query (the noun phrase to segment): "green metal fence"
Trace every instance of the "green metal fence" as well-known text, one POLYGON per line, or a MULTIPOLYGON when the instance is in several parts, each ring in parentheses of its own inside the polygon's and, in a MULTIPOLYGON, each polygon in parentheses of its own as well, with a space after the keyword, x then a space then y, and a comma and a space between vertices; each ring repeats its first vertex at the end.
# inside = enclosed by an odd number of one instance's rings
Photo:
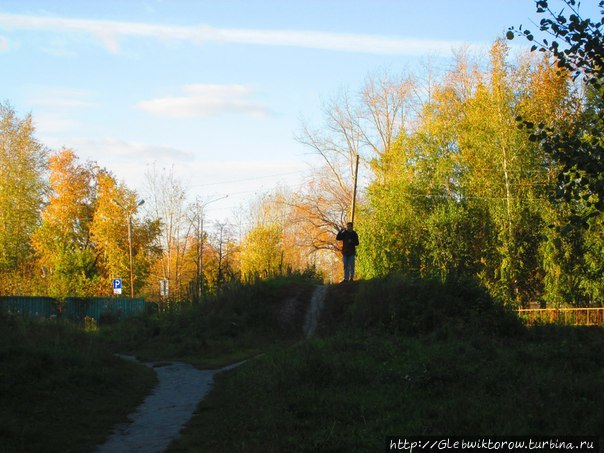
POLYGON ((146 309, 146 304, 144 299, 115 298, 67 298, 62 306, 62 318, 81 321, 86 317, 101 320, 103 316, 122 319, 137 314, 144 313, 146 309))
POLYGON ((55 299, 47 297, 2 296, 0 299, 0 309, 2 312, 9 313, 26 317, 45 317, 47 318, 58 315, 58 305, 55 299))
POLYGON ((141 298, 132 299, 128 298, 68 298, 62 303, 55 299, 48 297, 0 296, 0 311, 25 317, 41 317, 45 318, 56 317, 77 321, 82 321, 87 317, 100 321, 105 317, 115 319, 121 319, 147 312, 147 303, 141 298))

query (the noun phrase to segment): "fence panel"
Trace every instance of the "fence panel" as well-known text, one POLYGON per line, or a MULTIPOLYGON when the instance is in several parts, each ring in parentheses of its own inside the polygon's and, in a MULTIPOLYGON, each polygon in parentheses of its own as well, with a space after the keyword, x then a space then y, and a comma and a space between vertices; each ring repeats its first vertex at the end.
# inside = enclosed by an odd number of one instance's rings
POLYGON ((63 306, 63 316, 70 319, 81 321, 86 317, 93 318, 98 321, 104 316, 120 319, 126 318, 136 314, 146 313, 146 302, 141 298, 134 299, 124 298, 92 298, 88 299, 74 298, 67 298, 63 306))
POLYGON ((48 297, 9 296, 0 296, 0 309, 2 312, 27 317, 42 317, 49 318, 52 316, 58 316, 57 303, 55 299, 48 297))
POLYGON ((53 298, 47 297, 1 296, 0 301, 0 308, 3 312, 28 317, 42 317, 49 318, 53 316, 61 316, 62 318, 81 322, 87 317, 93 318, 98 321, 104 316, 120 319, 147 312, 147 304, 143 298, 132 299, 126 298, 68 298, 62 303, 53 298))

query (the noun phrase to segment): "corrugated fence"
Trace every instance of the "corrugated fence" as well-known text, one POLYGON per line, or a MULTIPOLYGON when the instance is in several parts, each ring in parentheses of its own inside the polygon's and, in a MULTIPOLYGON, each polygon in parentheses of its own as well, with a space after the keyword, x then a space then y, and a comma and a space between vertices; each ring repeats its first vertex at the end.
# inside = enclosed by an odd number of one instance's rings
POLYGON ((115 319, 121 319, 138 314, 145 313, 147 309, 147 303, 141 298, 132 299, 128 298, 66 298, 64 302, 48 297, 4 296, 0 296, 0 311, 26 317, 42 317, 46 318, 55 317, 77 321, 82 321, 87 317, 100 321, 104 317, 115 319))

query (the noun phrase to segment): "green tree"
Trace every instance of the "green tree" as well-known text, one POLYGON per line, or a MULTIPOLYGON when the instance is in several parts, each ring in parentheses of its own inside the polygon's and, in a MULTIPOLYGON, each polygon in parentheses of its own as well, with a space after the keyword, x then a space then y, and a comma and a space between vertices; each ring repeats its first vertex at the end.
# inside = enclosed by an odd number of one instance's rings
MULTIPOLYGON (((415 99, 415 82, 408 76, 396 75, 384 71, 367 76, 361 89, 355 92, 342 92, 324 106, 324 124, 318 129, 314 129, 305 124, 297 139, 322 158, 324 164, 322 168, 317 169, 299 194, 295 203, 301 221, 315 251, 316 262, 327 263, 322 270, 328 275, 335 276, 334 263, 341 267, 337 258, 338 246, 334 239, 337 232, 350 218, 357 156, 361 156, 361 173, 366 161, 388 155, 396 143, 399 133, 414 115, 415 99)), ((355 222, 362 221, 360 217, 355 217, 355 222)), ((365 266, 359 266, 368 270, 370 276, 371 270, 365 266)), ((363 198, 360 192, 358 198, 363 198)))
POLYGON ((46 168, 46 149, 34 136, 35 131, 31 115, 19 118, 13 108, 7 103, 0 103, 0 293, 28 292, 28 288, 13 283, 20 282, 26 285, 34 274, 33 263, 34 252, 29 239, 40 223, 40 213, 46 185, 44 179, 46 168))
POLYGON ((136 295, 147 282, 153 261, 159 257, 160 251, 156 244, 159 233, 159 220, 140 220, 136 215, 139 209, 137 201, 137 194, 124 185, 117 182, 114 176, 105 170, 100 170, 97 175, 95 186, 95 193, 94 214, 92 224, 90 228, 97 258, 98 281, 96 290, 98 295, 112 295, 112 289, 111 282, 113 278, 122 278, 124 283, 123 290, 125 295, 130 293, 129 266, 129 259, 128 216, 124 209, 132 212, 132 240, 134 289, 136 295), (117 205, 117 200, 124 208, 117 205))
MULTIPOLYGON (((537 141, 545 152, 561 165, 558 178, 559 186, 558 195, 561 199, 577 201, 575 210, 581 212, 584 219, 604 210, 604 141, 602 137, 604 129, 604 117, 601 112, 604 105, 604 42, 602 34, 603 21, 599 19, 582 18, 578 9, 579 3, 575 0, 563 0, 566 8, 557 13, 550 9, 548 0, 536 0, 537 13, 546 15, 541 21, 539 30, 549 36, 536 42, 532 31, 512 28, 507 33, 508 39, 513 39, 516 34, 525 36, 528 41, 535 42, 531 50, 551 53, 555 59, 559 68, 571 73, 575 79, 585 84, 588 94, 582 114, 566 128, 562 130, 543 124, 524 119, 524 124, 530 131, 532 140, 537 141)), ((601 16, 604 16, 604 1, 598 3, 601 16)))
POLYGON ((264 278, 281 274, 283 270, 283 260, 284 256, 283 239, 283 232, 281 227, 275 223, 258 225, 247 234, 241 246, 241 271, 243 278, 252 279, 258 277, 264 278))
POLYGON ((367 245, 359 261, 367 275, 381 275, 396 270, 424 276, 476 275, 493 294, 510 304, 525 304, 542 295, 546 268, 539 259, 545 256, 541 243, 546 226, 545 213, 550 218, 558 213, 548 197, 555 188, 555 165, 526 134, 517 128, 515 119, 520 113, 552 125, 561 125, 570 115, 577 103, 568 83, 569 77, 549 69, 546 60, 524 58, 509 62, 505 41, 499 40, 492 46, 489 65, 471 63, 466 54, 457 54, 457 67, 445 74, 441 83, 426 90, 431 94, 424 99, 415 127, 399 131, 398 138, 388 151, 372 162, 375 178, 368 190, 368 203, 364 208, 359 227, 367 245))

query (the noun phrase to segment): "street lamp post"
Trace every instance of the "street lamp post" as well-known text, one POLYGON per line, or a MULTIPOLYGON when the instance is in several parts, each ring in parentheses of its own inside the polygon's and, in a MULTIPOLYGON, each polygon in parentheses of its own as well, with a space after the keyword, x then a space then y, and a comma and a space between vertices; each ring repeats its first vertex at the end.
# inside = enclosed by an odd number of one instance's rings
POLYGON ((132 219, 133 211, 140 206, 144 204, 144 200, 140 200, 133 209, 128 209, 121 204, 115 199, 112 199, 113 202, 127 213, 128 217, 128 232, 129 254, 130 282, 130 297, 134 299, 134 289, 133 264, 132 241, 132 219))

